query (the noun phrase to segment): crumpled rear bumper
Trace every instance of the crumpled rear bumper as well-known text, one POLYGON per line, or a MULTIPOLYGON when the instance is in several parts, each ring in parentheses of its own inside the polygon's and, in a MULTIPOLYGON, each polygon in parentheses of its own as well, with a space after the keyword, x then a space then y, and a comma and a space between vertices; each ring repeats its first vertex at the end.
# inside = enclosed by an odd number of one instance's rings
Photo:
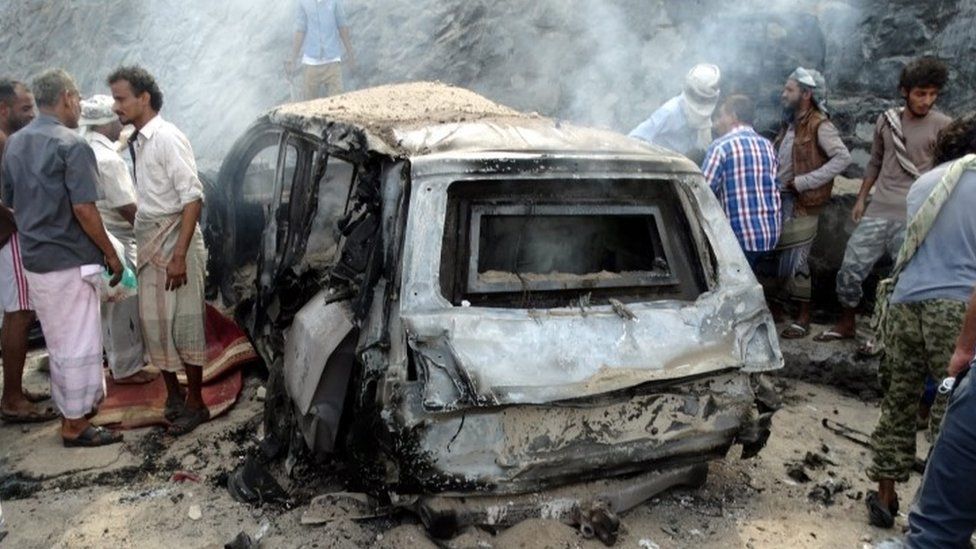
POLYGON ((404 387, 395 412, 386 416, 387 427, 395 434, 395 451, 388 451, 388 470, 395 470, 397 493, 471 493, 510 494, 530 492, 580 481, 669 468, 685 464, 700 463, 725 455, 733 444, 742 443, 744 457, 755 455, 768 439, 771 416, 777 405, 774 393, 759 375, 734 371, 630 389, 614 394, 548 404, 469 409, 455 412, 431 413, 424 410, 419 387, 404 387))

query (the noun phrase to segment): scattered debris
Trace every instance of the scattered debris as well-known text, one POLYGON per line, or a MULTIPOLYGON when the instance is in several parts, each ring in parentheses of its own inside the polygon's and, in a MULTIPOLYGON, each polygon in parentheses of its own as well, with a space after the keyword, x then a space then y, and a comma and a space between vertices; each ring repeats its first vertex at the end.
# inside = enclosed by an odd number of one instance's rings
POLYGON ((641 539, 638 543, 640 549, 660 549, 660 546, 656 543, 649 539, 641 539))
MULTIPOLYGON (((837 464, 821 453, 807 451, 802 461, 786 462, 787 474, 790 478, 799 483, 806 483, 814 479, 809 475, 808 470, 820 470, 824 469, 828 466, 837 466, 837 464)), ((833 476, 833 471, 827 471, 828 475, 833 476)), ((824 445, 822 449, 827 448, 824 445)))
MULTIPOLYGON (((399 549, 408 547, 414 549, 437 549, 438 545, 433 542, 419 525, 400 525, 388 531, 383 535, 383 539, 376 539, 374 546, 383 549, 399 549)), ((342 524, 342 520, 341 522, 335 524, 342 524)))
POLYGON ((799 463, 786 463, 787 471, 787 475, 792 479, 799 483, 805 483, 809 482, 813 479, 807 474, 803 464, 799 463))
POLYGON ((449 540, 440 540, 440 545, 445 549, 492 549, 495 545, 495 541, 490 533, 480 528, 474 527, 469 527, 453 538, 449 540))
POLYGON ((188 516, 191 520, 196 521, 200 520, 202 517, 202 511, 199 505, 194 504, 190 506, 188 512, 188 516))
MULTIPOLYGON (((871 440, 870 435, 862 431, 857 430, 842 423, 823 418, 821 424, 828 430, 841 437, 867 448, 871 448, 871 440)), ((912 469, 916 473, 923 474, 925 469, 925 461, 916 457, 912 469)))
POLYGON ((236 501, 244 503, 262 503, 286 500, 287 496, 284 490, 267 470, 252 457, 227 477, 227 490, 236 501))
POLYGON ((584 538, 591 539, 596 537, 607 546, 611 546, 616 543, 620 525, 620 519, 613 511, 608 503, 604 501, 597 501, 586 509, 578 508, 574 514, 574 524, 578 524, 580 531, 584 538))
POLYGON ((307 525, 318 525, 340 519, 360 520, 382 516, 386 514, 386 510, 380 508, 377 502, 364 493, 336 492, 315 497, 309 504, 302 516, 301 523, 307 525))
POLYGON ((851 489, 850 483, 845 480, 835 481, 832 479, 827 479, 826 481, 819 483, 809 492, 808 497, 812 501, 824 504, 826 506, 830 506, 834 504, 836 495, 851 489))
POLYGON ((187 481, 197 483, 201 482, 201 477, 194 473, 187 471, 177 471, 172 474, 170 481, 172 482, 181 483, 187 481))
POLYGON ((258 387, 256 391, 255 398, 259 401, 263 402, 264 401, 266 397, 267 389, 263 386, 259 387, 258 387))
POLYGON ((833 466, 839 465, 825 456, 819 453, 807 451, 803 461, 804 465, 813 469, 821 469, 828 465, 833 466))
POLYGON ((249 535, 242 531, 230 542, 224 545, 224 549, 254 549, 258 546, 251 538, 249 535))
POLYGON ((615 313, 623 319, 632 321, 637 320, 637 316, 625 305, 620 301, 614 298, 610 298, 609 302, 615 313))

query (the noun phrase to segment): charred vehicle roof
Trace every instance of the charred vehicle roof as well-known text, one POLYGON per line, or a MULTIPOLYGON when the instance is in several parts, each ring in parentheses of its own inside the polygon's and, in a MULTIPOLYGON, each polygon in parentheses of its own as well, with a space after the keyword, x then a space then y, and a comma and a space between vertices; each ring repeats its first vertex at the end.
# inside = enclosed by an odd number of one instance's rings
MULTIPOLYGON (((775 329, 759 287, 718 204, 696 166, 683 157, 612 132, 579 127, 500 106, 469 91, 433 82, 376 88, 278 108, 259 119, 232 149, 208 198, 208 235, 212 252, 211 281, 236 312, 270 369, 267 432, 317 453, 343 451, 359 469, 359 478, 370 490, 416 506, 427 523, 503 522, 539 512, 539 499, 519 504, 518 494, 603 479, 657 491, 678 482, 700 482, 703 464, 740 442, 749 457, 765 444, 775 400, 759 374, 782 366, 775 329), (459 511, 453 498, 476 493, 484 497, 479 511, 459 511), (673 483, 662 479, 663 471, 680 471, 673 483)), ((580 513, 578 502, 555 514, 580 513)))

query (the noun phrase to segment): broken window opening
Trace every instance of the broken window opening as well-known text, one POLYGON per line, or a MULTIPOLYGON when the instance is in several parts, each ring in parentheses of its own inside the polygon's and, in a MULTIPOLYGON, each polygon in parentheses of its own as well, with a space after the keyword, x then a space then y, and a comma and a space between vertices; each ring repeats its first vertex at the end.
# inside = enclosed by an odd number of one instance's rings
POLYGON ((302 151, 301 142, 296 138, 290 137, 284 145, 282 163, 282 175, 280 191, 278 199, 274 205, 277 224, 276 245, 276 250, 282 250, 288 235, 290 224, 289 212, 291 201, 292 189, 298 176, 302 175, 297 168, 299 156, 302 151))
POLYGON ((525 308, 569 306, 583 298, 595 305, 606 304, 611 297, 626 302, 666 299, 693 300, 705 290, 704 276, 696 262, 697 254, 686 215, 673 182, 641 180, 525 181, 458 181, 450 187, 441 270, 442 290, 456 306, 465 300, 473 305, 525 308))
POLYGON ((471 246, 466 292, 481 293, 545 290, 568 290, 673 284, 677 281, 669 266, 668 255, 661 237, 662 232, 659 209, 652 206, 570 206, 566 205, 530 206, 500 206, 476 205, 472 208, 470 232, 471 246))
POLYGON ((334 265, 337 258, 341 237, 341 233, 337 222, 346 214, 350 194, 357 171, 354 164, 333 156, 327 156, 325 170, 318 184, 316 210, 311 222, 302 262, 307 268, 315 270, 324 270, 334 265))

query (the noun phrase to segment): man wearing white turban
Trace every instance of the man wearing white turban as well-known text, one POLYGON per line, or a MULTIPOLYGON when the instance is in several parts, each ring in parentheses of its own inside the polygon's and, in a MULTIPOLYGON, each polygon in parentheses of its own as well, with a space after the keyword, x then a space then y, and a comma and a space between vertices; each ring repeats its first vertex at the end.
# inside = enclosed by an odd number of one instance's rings
MULTIPOLYGON (((123 159, 118 152, 118 140, 123 126, 113 111, 114 100, 106 95, 96 95, 81 102, 80 130, 94 151, 99 170, 97 207, 101 215, 106 231, 123 245, 124 253, 121 258, 128 268, 134 270, 136 265, 136 243, 133 225, 137 209, 135 188, 123 159)), ((103 342, 110 370, 116 383, 123 384, 135 384, 151 382, 159 375, 153 368, 146 368, 145 353, 138 313, 138 296, 132 296, 120 301, 102 304, 102 320, 103 342)))
POLYGON ((710 64, 699 64, 692 68, 686 76, 683 92, 663 104, 645 121, 631 131, 630 136, 657 145, 667 148, 688 156, 698 153, 702 155, 712 141, 712 116, 720 97, 719 85, 721 74, 717 66, 710 64))
POLYGON ((851 163, 851 156, 827 112, 825 80, 819 71, 799 67, 788 77, 781 98, 784 114, 783 126, 775 142, 778 151, 779 169, 778 176, 783 196, 784 225, 777 248, 779 259, 777 272, 787 299, 798 303, 798 310, 795 319, 780 335, 786 339, 802 338, 809 334, 812 287, 808 256, 817 232, 820 212, 831 197, 834 179, 851 163))

